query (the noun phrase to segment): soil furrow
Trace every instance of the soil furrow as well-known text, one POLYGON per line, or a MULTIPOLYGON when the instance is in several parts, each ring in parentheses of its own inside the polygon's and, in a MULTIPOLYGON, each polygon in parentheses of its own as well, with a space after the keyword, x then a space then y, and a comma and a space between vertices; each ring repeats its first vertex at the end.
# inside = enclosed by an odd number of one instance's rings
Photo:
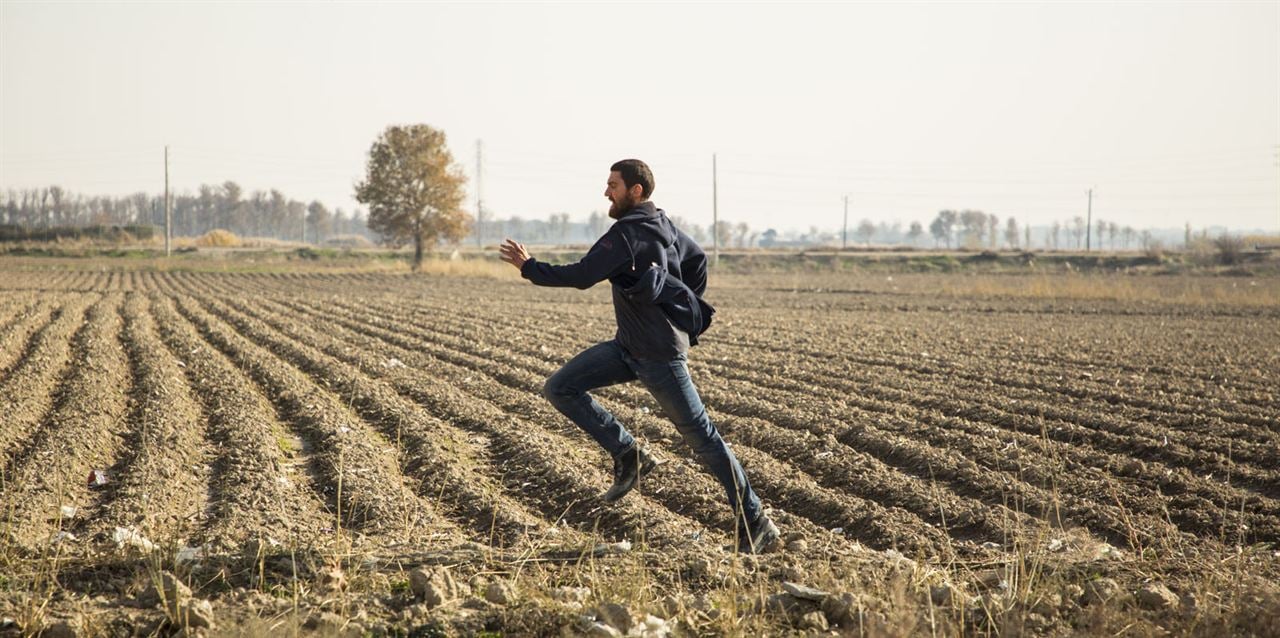
POLYGON ((201 408, 186 382, 182 365, 160 341, 147 297, 138 291, 127 296, 124 308, 125 344, 130 358, 133 389, 126 449, 107 489, 104 507, 92 526, 105 533, 115 527, 133 527, 154 541, 169 544, 189 538, 204 525, 208 502, 209 464, 216 453, 206 445, 201 408))
MULTIPOLYGON (((32 337, 21 359, 0 387, 0 414, 6 415, 0 430, 0 452, 5 460, 4 466, 8 467, 14 448, 29 437, 46 416, 62 393, 63 378, 68 377, 73 340, 82 341, 89 338, 84 322, 86 308, 98 299, 98 295, 75 295, 65 299, 55 317, 32 337)), ((8 474, 2 477, 1 483, 7 483, 8 474)))
POLYGON ((18 365, 27 360, 38 342, 36 335, 56 319, 60 311, 55 301, 45 298, 27 310, 0 333, 0 387, 2 387, 10 373, 18 365))
MULTIPOLYGON (((999 473, 994 476, 978 468, 965 468, 964 457, 956 457, 946 463, 951 447, 962 441, 968 442, 971 437, 952 433, 950 437, 925 439, 926 449, 920 451, 920 456, 944 467, 932 467, 933 476, 949 483, 955 480, 968 481, 951 487, 959 493, 980 498, 992 506, 1009 502, 1011 493, 1025 492, 1023 498, 1028 499, 1025 511, 1040 516, 1057 509, 1083 525, 1105 535, 1115 543, 1127 540, 1130 527, 1122 517, 1070 493, 1053 494, 1031 485, 1021 484, 1020 469, 984 460, 1001 457, 973 457, 999 473), (999 478, 999 474, 1014 474, 1014 482, 999 478), (1055 506, 1056 501, 1069 500, 1066 506, 1055 506), (939 446, 936 450, 927 446, 939 446)), ((785 399, 764 403, 754 397, 763 389, 755 387, 745 391, 732 386, 722 388, 720 378, 733 371, 721 370, 711 375, 703 387, 704 399, 719 410, 742 417, 761 417, 780 426, 795 429, 817 428, 814 434, 821 436, 828 432, 823 423, 845 423, 850 415, 838 416, 834 413, 804 417, 791 415, 785 399)), ((884 456, 884 452, 896 452, 902 443, 885 436, 888 446, 873 446, 862 448, 890 465, 922 477, 930 476, 930 468, 923 464, 903 464, 895 461, 895 455, 884 456)), ((1167 526, 1153 513, 1149 530, 1158 530, 1167 526)), ((884 408, 890 415, 897 410, 884 408)), ((1144 498, 1134 498, 1140 505, 1144 498)), ((836 429, 837 438, 844 436, 836 429)), ((1099 484, 1097 478, 1090 483, 1099 484)))
MULTIPOLYGON (((418 403, 440 419, 488 440, 500 478, 521 495, 521 499, 552 521, 565 520, 583 531, 598 531, 610 537, 647 540, 656 545, 672 545, 690 542, 688 531, 700 526, 649 501, 649 493, 627 498, 612 506, 603 505, 598 497, 607 486, 601 454, 544 427, 537 426, 500 409, 485 396, 468 393, 477 373, 446 366, 427 357, 358 333, 344 332, 343 342, 372 353, 384 353, 382 364, 364 372, 387 381, 401 394, 418 403), (405 365, 387 363, 394 359, 405 365)), ((721 521, 727 529, 731 519, 726 511, 721 521)), ((689 475, 688 467, 674 474, 689 475)))
POLYGON ((161 338, 179 360, 193 394, 200 400, 207 429, 207 445, 218 451, 211 466, 209 510, 200 540, 218 546, 236 546, 248 539, 272 537, 279 541, 302 542, 331 532, 335 520, 324 504, 329 498, 312 475, 318 472, 302 441, 293 436, 254 382, 200 336, 196 328, 175 311, 171 297, 152 293, 152 309, 161 338))
MULTIPOLYGON (((879 377, 874 384, 845 380, 856 379, 857 375, 836 375, 811 378, 787 370, 787 377, 800 377, 806 384, 775 377, 762 378, 760 374, 736 365, 735 360, 720 360, 718 364, 706 364, 709 357, 699 356, 700 365, 716 365, 712 381, 728 378, 747 381, 757 387, 763 385, 787 393, 817 393, 828 398, 833 405, 838 405, 848 396, 870 396, 908 406, 914 410, 942 410, 945 415, 972 418, 1008 430, 1011 418, 1024 426, 1013 430, 1032 438, 1026 441, 1032 450, 1039 449, 1039 442, 1034 439, 1042 433, 1039 416, 1033 422, 1022 416, 1011 417, 1008 413, 973 406, 970 401, 958 406, 950 397, 938 398, 932 390, 924 390, 918 385, 908 392, 887 389, 898 384, 879 377), (835 393, 833 388, 842 388, 848 392, 835 393)), ((1228 513, 1225 518, 1206 523, 1202 510, 1208 505, 1219 511, 1231 509, 1221 507, 1221 502, 1250 502, 1254 505, 1243 523, 1267 538, 1275 524, 1271 515, 1275 502, 1266 497, 1193 475, 1185 470, 1168 469, 1157 463, 1143 470, 1156 479, 1164 492, 1176 494, 1170 503, 1186 513, 1187 522, 1204 534, 1218 534, 1224 525, 1234 530, 1242 522, 1230 520, 1239 516, 1228 513)), ((1067 454, 1076 454, 1081 462, 1087 464, 1091 456, 1077 449, 1081 434, 1099 436, 1070 422, 1058 422, 1050 432, 1067 454)), ((1234 469, 1233 480, 1238 483, 1244 481, 1271 491, 1274 474, 1259 476, 1258 471, 1222 460, 1219 477, 1234 469)), ((1107 453, 1103 458, 1110 460, 1110 469, 1121 471, 1134 461, 1126 456, 1114 457, 1107 453)), ((1122 452, 1128 451, 1123 442, 1116 440, 1111 447, 1122 452)), ((1135 493, 1133 499, 1139 503, 1147 497, 1135 493)), ((786 366, 786 362, 771 362, 779 366, 786 366)))
MULTIPOLYGON (((1006 524, 992 516, 987 505, 974 501, 963 503, 954 495, 941 493, 936 487, 888 468, 871 457, 846 450, 831 450, 824 439, 808 431, 784 430, 762 420, 718 414, 716 420, 740 449, 750 446, 821 479, 819 486, 836 488, 842 493, 870 498, 889 508, 898 507, 914 513, 932 526, 941 527, 963 523, 950 531, 960 537, 976 537, 980 541, 998 541, 1009 534, 1006 524)), ((515 341, 501 339, 490 347, 477 348, 468 336, 467 326, 454 326, 440 331, 424 327, 407 328, 406 332, 423 337, 422 348, 433 349, 437 356, 450 357, 449 351, 436 351, 432 344, 440 344, 468 358, 457 363, 481 370, 496 378, 510 377, 509 370, 528 372, 513 383, 516 388, 537 396, 542 381, 558 368, 558 364, 547 362, 515 341)), ((647 423, 665 424, 663 420, 632 413, 623 406, 619 414, 627 422, 653 427, 655 436, 670 439, 674 433, 647 423)), ((614 388, 594 392, 599 397, 612 399, 624 405, 631 402, 614 388)), ((291 303, 293 311, 313 313, 319 319, 324 319, 318 309, 291 303)), ((334 314, 335 303, 324 307, 324 314, 334 314)), ((538 406, 541 412, 550 413, 550 407, 538 406)), ((376 312, 384 310, 378 306, 368 306, 376 312)), ((884 544, 885 539, 876 539, 874 544, 884 544)), ((920 521, 906 527, 920 527, 920 521)), ((551 420, 558 418, 556 414, 546 417, 551 420)), ((1016 515, 1001 513, 1007 518, 1016 515)))
POLYGON ((33 433, 27 444, 11 458, 9 465, 10 482, 5 486, 6 511, 12 524, 12 537, 20 546, 33 547, 50 541, 52 534, 65 524, 62 505, 84 510, 95 500, 86 479, 91 470, 113 467, 121 449, 131 381, 128 372, 128 362, 121 343, 121 293, 110 293, 91 308, 83 330, 78 334, 71 357, 73 362, 71 373, 60 392, 59 401, 39 430, 33 433))
MULTIPOLYGON (((1132 494, 1126 501, 1126 507, 1139 508, 1158 489, 1169 498, 1168 505, 1175 520, 1180 520, 1198 535, 1217 535, 1224 525, 1234 529, 1242 523, 1261 535, 1262 541, 1280 532, 1280 509, 1274 499, 1244 491, 1223 482, 1209 480, 1183 469, 1172 469, 1156 463, 1142 463, 1125 454, 1117 455, 1096 448, 1092 451, 1078 444, 1079 438, 1061 432, 1075 428, 1074 424, 1039 419, 1014 422, 1008 416, 981 409, 959 407, 950 400, 920 401, 912 418, 934 423, 939 416, 973 424, 973 428, 994 427, 1013 436, 1025 463, 1036 463, 1036 456, 1060 455, 1080 468, 1088 467, 1091 473, 1100 473, 1098 481, 1111 482, 1118 475, 1129 475, 1155 484, 1145 488, 1136 485, 1121 492, 1132 494), (1231 512, 1222 503, 1239 503, 1243 501, 1249 506, 1242 521, 1237 513, 1227 513, 1225 519, 1205 520, 1205 509, 1231 512)), ((906 400, 915 404, 922 392, 907 393, 889 388, 889 384, 858 384, 845 393, 835 390, 846 386, 845 382, 825 379, 822 385, 754 378, 756 388, 770 388, 782 396, 801 389, 826 399, 826 405, 837 405, 843 401, 856 404, 860 398, 884 400, 899 405, 906 400)), ((728 365, 717 365, 716 370, 724 377, 751 378, 753 374, 728 365)), ((1248 480, 1247 468, 1236 466, 1233 481, 1248 480)))
POLYGON ((269 390, 272 400, 312 442, 327 491, 332 488, 337 519, 346 527, 354 527, 366 533, 380 533, 408 539, 426 540, 446 526, 428 502, 418 496, 405 485, 405 477, 400 473, 394 447, 346 407, 344 400, 313 383, 305 374, 286 364, 201 309, 192 298, 177 299, 180 312, 200 329, 206 339, 221 350, 252 378, 269 390))
POLYGON ((385 436, 403 443, 405 452, 403 463, 405 473, 421 479, 420 492, 449 512, 454 520, 471 527, 482 538, 495 534, 506 545, 511 545, 546 525, 541 519, 523 508, 486 469, 487 454, 475 446, 467 435, 427 413, 417 405, 401 396, 385 381, 372 379, 362 371, 382 365, 383 361, 358 350, 343 347, 330 336, 311 330, 301 323, 285 321, 261 310, 251 311, 241 303, 228 301, 233 310, 216 301, 210 304, 219 315, 255 340, 322 382, 351 399, 352 405, 365 419, 380 426, 385 436), (345 354, 351 365, 322 352, 336 350, 345 354), (253 313, 263 319, 250 318, 253 313))
MULTIPOLYGON (((937 549, 946 539, 907 511, 882 508, 878 504, 820 487, 801 471, 738 444, 735 448, 744 462, 756 461, 755 465, 748 465, 748 472, 757 483, 774 488, 770 501, 794 514, 798 514, 825 528, 841 527, 861 535, 859 540, 878 547, 901 547, 913 550, 924 548, 937 549)), ((491 361, 459 351, 440 347, 428 340, 408 342, 380 329, 366 326, 363 331, 403 349, 411 348, 464 370, 469 370, 489 377, 493 383, 501 386, 494 399, 505 411, 535 414, 545 423, 564 422, 563 418, 540 398, 540 389, 544 378, 506 366, 494 371, 491 361)), ((624 408, 615 411, 636 434, 669 442, 680 438, 673 425, 653 416, 641 417, 624 408)), ((347 324, 351 329, 361 330, 353 322, 347 324)))

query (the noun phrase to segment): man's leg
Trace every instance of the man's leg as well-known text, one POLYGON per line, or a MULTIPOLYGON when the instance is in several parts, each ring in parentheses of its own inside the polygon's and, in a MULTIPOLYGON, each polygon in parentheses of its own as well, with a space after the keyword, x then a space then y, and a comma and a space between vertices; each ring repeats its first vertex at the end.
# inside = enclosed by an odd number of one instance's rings
POLYGON ((700 463, 723 485, 740 527, 757 521, 762 513, 761 502, 752 489, 740 464, 711 421, 689 375, 684 356, 674 360, 659 362, 632 360, 640 379, 675 425, 685 441, 693 450, 700 463))
POLYGON ((632 436, 615 417, 596 402, 588 392, 593 389, 636 380, 635 373, 623 358, 623 350, 614 340, 590 347, 573 358, 547 380, 543 392, 544 397, 563 414, 591 436, 614 458, 631 449, 635 442, 632 436))

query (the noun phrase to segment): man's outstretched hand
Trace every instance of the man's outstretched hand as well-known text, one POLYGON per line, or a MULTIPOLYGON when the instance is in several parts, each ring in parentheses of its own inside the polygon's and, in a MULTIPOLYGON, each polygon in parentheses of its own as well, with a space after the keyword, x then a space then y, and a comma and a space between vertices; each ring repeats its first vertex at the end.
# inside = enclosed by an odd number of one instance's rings
POLYGON ((500 247, 500 256, 503 261, 513 265, 518 269, 522 268, 525 262, 529 260, 530 256, 523 244, 508 238, 500 247))

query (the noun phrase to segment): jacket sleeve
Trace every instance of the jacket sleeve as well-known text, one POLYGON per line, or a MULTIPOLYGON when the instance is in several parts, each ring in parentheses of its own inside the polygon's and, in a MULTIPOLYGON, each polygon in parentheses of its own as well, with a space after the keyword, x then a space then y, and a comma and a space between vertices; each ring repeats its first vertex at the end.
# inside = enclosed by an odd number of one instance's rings
POLYGON ((624 238, 618 232, 611 230, 598 240, 581 260, 573 264, 561 265, 554 265, 538 261, 532 258, 526 261, 521 268, 521 276, 539 286, 589 288, 599 282, 621 273, 630 266, 632 259, 624 238))
POLYGON ((704 251, 688 236, 681 231, 680 235, 681 245, 681 255, 680 270, 682 282, 698 296, 703 297, 707 284, 707 260, 704 251))

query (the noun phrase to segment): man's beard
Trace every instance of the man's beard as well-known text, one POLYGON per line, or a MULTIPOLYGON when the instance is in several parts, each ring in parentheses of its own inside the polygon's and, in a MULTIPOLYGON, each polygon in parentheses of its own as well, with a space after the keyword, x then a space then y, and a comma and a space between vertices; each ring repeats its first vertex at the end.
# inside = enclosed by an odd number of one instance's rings
POLYGON ((628 192, 619 200, 613 201, 609 210, 609 217, 613 219, 619 219, 628 212, 635 206, 635 202, 628 192))

